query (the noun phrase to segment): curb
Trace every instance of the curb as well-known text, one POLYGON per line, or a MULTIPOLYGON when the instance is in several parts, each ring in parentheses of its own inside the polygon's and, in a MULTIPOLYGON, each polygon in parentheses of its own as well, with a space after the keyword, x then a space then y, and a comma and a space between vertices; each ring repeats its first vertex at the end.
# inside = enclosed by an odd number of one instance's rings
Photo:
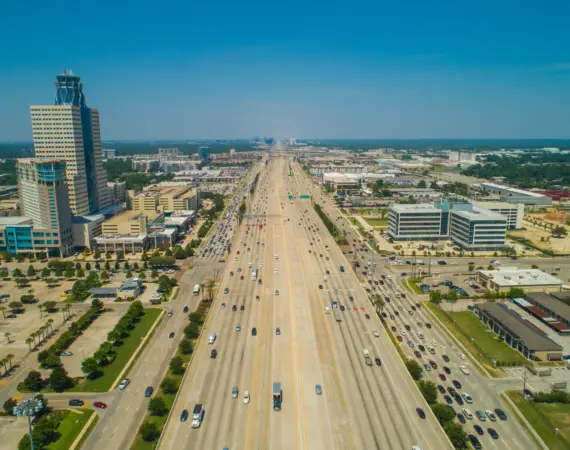
POLYGON ((526 430, 525 431, 529 432, 532 436, 538 445, 544 450, 549 450, 549 448, 535 430, 533 426, 530 424, 526 418, 518 408, 514 402, 510 399, 511 398, 502 391, 499 395, 504 399, 509 406, 512 411, 516 414, 518 419, 526 430))
POLYGON ((73 442, 69 449, 70 450, 74 450, 80 443, 83 438, 84 434, 88 431, 93 421, 98 417, 97 413, 94 411, 93 412, 88 420, 85 424, 84 426, 73 442))

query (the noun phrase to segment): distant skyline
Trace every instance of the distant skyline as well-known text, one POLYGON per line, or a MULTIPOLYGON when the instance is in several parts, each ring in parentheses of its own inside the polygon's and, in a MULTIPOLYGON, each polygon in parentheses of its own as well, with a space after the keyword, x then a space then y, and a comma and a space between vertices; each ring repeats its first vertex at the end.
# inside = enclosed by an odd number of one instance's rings
POLYGON ((3 25, 0 30, 0 118, 0 141, 31 141, 30 105, 53 104, 55 76, 68 67, 81 76, 88 106, 100 109, 102 140, 151 140, 248 138, 254 136, 348 138, 569 138, 570 130, 570 36, 567 30, 570 2, 554 0, 546 4, 528 0, 481 1, 467 5, 455 0, 339 3, 294 0, 278 5, 267 2, 170 2, 164 10, 145 0, 132 4, 102 0, 94 5, 65 0, 57 6, 35 0, 26 3, 11 2, 3 7, 3 25))

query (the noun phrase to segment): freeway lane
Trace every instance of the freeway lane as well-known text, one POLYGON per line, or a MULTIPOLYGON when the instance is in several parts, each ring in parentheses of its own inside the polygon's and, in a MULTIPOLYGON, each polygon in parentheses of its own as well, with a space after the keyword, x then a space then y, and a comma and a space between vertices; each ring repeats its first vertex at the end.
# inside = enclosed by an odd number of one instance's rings
POLYGON ((427 407, 386 335, 374 339, 369 331, 374 327, 380 328, 378 319, 364 319, 364 312, 345 312, 346 320, 337 324, 332 314, 325 314, 324 306, 336 288, 344 297, 349 291, 355 298, 355 302, 368 309, 366 295, 352 271, 339 275, 338 265, 347 265, 342 254, 319 221, 319 232, 309 229, 319 220, 308 202, 288 201, 287 194, 292 182, 287 175, 288 160, 276 157, 262 174, 253 202, 248 207, 249 219, 241 226, 202 338, 196 348, 193 362, 189 368, 160 445, 163 449, 206 449, 228 447, 232 449, 289 449, 372 448, 411 449, 412 445, 420 445, 423 450, 452 448, 431 414, 422 422, 415 413, 415 407, 427 407), (182 423, 178 420, 183 409, 191 410, 195 403, 202 403, 207 411, 200 429, 192 429, 189 422, 182 423), (274 381, 280 382, 283 390, 283 408, 279 413, 272 410, 271 389, 274 381), (383 358, 384 367, 366 366, 361 352, 366 346, 373 355, 383 358), (261 286, 251 279, 251 270, 246 267, 249 262, 263 266, 259 276, 264 280, 261 286), (208 346, 206 337, 212 330, 219 334, 215 344, 208 346), (317 289, 327 269, 331 275, 324 290, 317 289), (259 230, 255 216, 265 214, 263 230, 259 230), (245 389, 251 392, 251 402, 247 406, 242 400, 245 389), (231 399, 232 386, 239 386, 239 398, 231 399), (324 256, 316 258, 307 251, 312 247, 324 256), (216 359, 208 358, 213 347, 220 353, 216 359), (314 388, 322 384, 323 394, 317 395, 314 388), (251 336, 251 327, 257 327, 257 336, 251 336), (232 304, 238 304, 238 311, 231 312, 232 304), (238 323, 242 328, 239 333, 234 330, 238 323), (225 287, 229 288, 229 294, 222 294, 225 287))

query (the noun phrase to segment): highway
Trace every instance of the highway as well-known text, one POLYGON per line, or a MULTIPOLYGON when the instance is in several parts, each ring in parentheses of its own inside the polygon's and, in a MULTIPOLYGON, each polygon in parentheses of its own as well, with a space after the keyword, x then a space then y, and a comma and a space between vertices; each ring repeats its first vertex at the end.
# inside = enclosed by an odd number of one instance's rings
POLYGON ((161 449, 218 449, 287 448, 318 449, 342 448, 351 449, 410 449, 417 444, 423 449, 446 449, 452 447, 421 396, 369 302, 360 282, 350 268, 344 256, 312 208, 310 200, 288 199, 289 191, 298 192, 299 174, 289 178, 289 160, 275 157, 263 172, 245 218, 232 245, 231 253, 203 335, 198 345, 159 445, 161 449), (191 413, 195 403, 203 404, 206 412, 201 428, 191 429, 190 420, 182 423, 179 418, 184 408, 191 413), (283 392, 282 411, 272 410, 272 385, 280 381, 283 392), (333 314, 325 314, 325 307, 334 300, 350 308, 340 313, 341 322, 337 322, 333 314), (373 358, 381 359, 381 366, 365 364, 362 351, 365 347, 373 358), (262 284, 253 280, 250 263, 258 269, 262 284), (422 420, 416 413, 418 406, 427 412, 427 418, 422 420), (209 346, 207 336, 214 331, 217 335, 216 341, 209 346), (248 405, 243 402, 243 393, 248 390, 252 399, 248 405), (239 387, 239 398, 232 398, 232 387, 239 387), (322 396, 315 392, 316 384, 322 385, 322 396), (219 353, 215 359, 209 358, 213 348, 219 353), (378 338, 372 334, 372 328, 381 330, 378 338), (258 335, 251 335, 255 326, 258 335))
MULTIPOLYGON (((452 380, 458 380, 462 388, 456 389, 459 393, 466 392, 474 399, 472 404, 458 405, 456 400, 452 399, 452 405, 456 412, 460 413, 462 408, 468 408, 475 418, 465 421, 464 430, 469 434, 477 435, 484 448, 504 449, 509 448, 538 448, 509 411, 507 405, 499 396, 501 381, 487 378, 476 370, 466 354, 466 359, 462 359, 463 350, 459 349, 440 324, 429 312, 425 306, 417 308, 422 300, 403 287, 404 279, 399 275, 407 266, 390 266, 386 257, 376 257, 374 276, 370 274, 371 252, 358 254, 357 259, 361 267, 356 269, 364 285, 372 286, 372 292, 390 300, 382 310, 386 314, 385 325, 402 338, 401 347, 408 358, 415 359, 423 366, 430 361, 436 361, 437 370, 424 371, 424 377, 443 387, 447 391, 449 387, 453 387, 452 380), (508 416, 507 421, 481 422, 475 416, 475 410, 493 410, 500 407, 508 416), (419 351, 419 359, 415 354, 421 344, 425 347, 435 342, 436 354, 432 355, 425 351, 419 351), (496 430, 499 436, 498 440, 491 439, 487 431, 490 427, 496 430), (478 436, 473 427, 476 423, 486 431, 483 436, 478 436), (460 364, 468 366, 471 375, 464 375, 459 368, 460 364), (450 374, 444 374, 443 366, 450 369, 450 374), (421 332, 425 337, 421 340, 416 332, 421 332), (444 362, 443 355, 449 356, 449 362, 444 362), (440 377, 440 373, 446 377, 444 382, 440 377), (426 324, 430 324, 432 328, 427 328, 426 324), (407 342, 413 342, 413 348, 407 342), (365 277, 363 271, 368 271, 365 277)), ((341 226, 349 242, 361 242, 361 237, 358 233, 342 215, 332 201, 324 197, 320 203, 328 216, 341 226)), ((305 189, 310 189, 312 183, 307 179, 303 185, 305 189)), ((441 266, 451 272, 455 266, 441 266)), ((440 392, 439 401, 446 403, 440 392)), ((297 169, 296 173, 302 175, 301 169, 297 169)))

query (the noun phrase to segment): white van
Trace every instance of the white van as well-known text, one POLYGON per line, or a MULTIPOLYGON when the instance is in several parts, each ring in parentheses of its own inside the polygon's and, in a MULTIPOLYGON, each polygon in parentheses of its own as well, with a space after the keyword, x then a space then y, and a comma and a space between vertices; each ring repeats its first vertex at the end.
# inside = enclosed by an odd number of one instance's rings
POLYGON ((328 305, 326 305, 325 308, 325 312, 326 314, 330 314, 330 309, 328 305))
POLYGON ((209 335, 208 342, 208 344, 213 344, 215 342, 216 338, 216 334, 217 333, 213 332, 209 335))
POLYGON ((464 415, 467 419, 472 419, 473 417, 473 416, 469 409, 465 408, 463 408, 462 411, 464 415))
POLYGON ((465 375, 469 375, 470 373, 470 372, 466 366, 462 365, 458 366, 460 367, 461 372, 465 374, 465 375))

